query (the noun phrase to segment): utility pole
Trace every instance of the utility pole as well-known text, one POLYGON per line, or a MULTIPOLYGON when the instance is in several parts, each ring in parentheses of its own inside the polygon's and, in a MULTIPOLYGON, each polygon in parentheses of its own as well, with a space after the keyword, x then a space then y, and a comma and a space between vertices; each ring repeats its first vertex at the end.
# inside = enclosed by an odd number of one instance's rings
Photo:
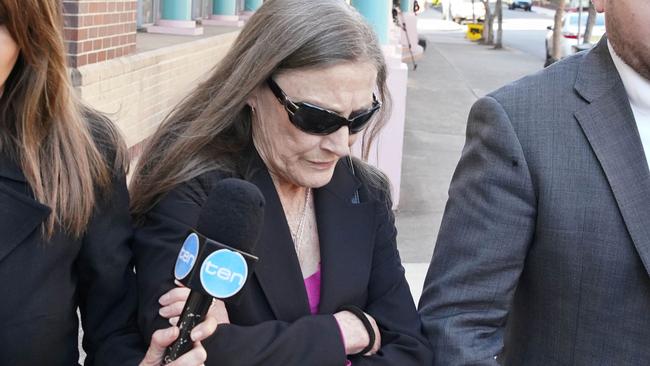
POLYGON ((503 23, 503 11, 502 0, 497 0, 496 3, 496 10, 498 18, 498 25, 496 41, 495 45, 495 49, 499 49, 503 48, 502 39, 503 31, 502 27, 503 23))
POLYGON ((589 1, 588 15, 586 27, 584 34, 584 38, 583 42, 586 43, 591 43, 591 39, 594 25, 596 20, 597 14, 595 7, 592 1, 589 1))
POLYGON ((566 4, 565 0, 558 0, 558 7, 556 11, 554 22, 553 35, 553 48, 552 57, 554 61, 559 60, 560 56, 560 37, 562 37, 562 20, 564 13, 564 9, 566 4))
POLYGON ((582 0, 579 0, 578 7, 578 28, 576 40, 578 46, 581 44, 582 40, 581 32, 582 30, 582 0))
POLYGON ((483 40, 484 44, 489 45, 494 45, 494 14, 491 9, 489 2, 489 0, 481 0, 485 8, 485 14, 486 12, 485 18, 483 36, 483 40))

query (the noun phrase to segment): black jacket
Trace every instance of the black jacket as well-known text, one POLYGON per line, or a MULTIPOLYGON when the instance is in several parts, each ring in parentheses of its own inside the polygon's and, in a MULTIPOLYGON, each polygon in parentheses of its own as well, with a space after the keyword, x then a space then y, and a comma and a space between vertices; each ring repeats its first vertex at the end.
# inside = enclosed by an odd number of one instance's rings
POLYGON ((137 330, 134 317, 136 304, 135 281, 131 264, 132 254, 129 246, 132 232, 128 211, 128 196, 124 178, 116 178, 110 196, 100 202, 83 238, 75 239, 58 230, 49 241, 43 239, 41 228, 51 209, 35 200, 19 166, 6 156, 0 155, 0 277, 2 281, 0 291, 0 364, 9 366, 76 365, 79 357, 77 307, 80 311, 84 332, 83 345, 87 356, 85 365, 102 365, 107 364, 136 365, 143 356, 141 338, 137 330))
MULTIPOLYGON (((258 186, 266 200, 264 225, 256 253, 260 258, 254 274, 244 287, 240 304, 227 306, 231 324, 219 326, 214 336, 204 343, 208 352, 207 365, 272 366, 344 366, 346 357, 338 326, 332 315, 343 305, 357 305, 376 319, 381 330, 382 346, 379 354, 369 357, 352 357, 353 365, 428 365, 432 357, 413 302, 396 247, 396 230, 388 198, 362 184, 351 172, 344 158, 339 162, 330 183, 314 192, 315 205, 321 252, 322 288, 319 314, 311 316, 302 275, 282 207, 268 171, 257 154, 253 154, 246 179, 258 186), (356 191, 360 193, 361 203, 352 203, 356 191)), ((189 227, 195 225, 202 205, 215 182, 224 177, 222 173, 211 171, 172 190, 147 214, 144 225, 136 230, 135 250, 140 302, 139 321, 147 337, 156 329, 167 326, 165 320, 158 316, 158 298, 165 292, 174 287, 172 271, 179 250, 189 227)))

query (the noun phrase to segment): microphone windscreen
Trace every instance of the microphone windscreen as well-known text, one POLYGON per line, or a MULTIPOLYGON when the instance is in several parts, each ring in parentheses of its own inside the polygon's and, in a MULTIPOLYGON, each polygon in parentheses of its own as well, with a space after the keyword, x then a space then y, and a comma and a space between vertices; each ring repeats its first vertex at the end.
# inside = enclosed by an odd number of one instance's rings
POLYGON ((254 254, 254 250, 263 226, 265 200, 259 189, 252 183, 240 179, 228 178, 216 183, 201 210, 196 229, 200 233, 206 237, 241 251, 254 254))

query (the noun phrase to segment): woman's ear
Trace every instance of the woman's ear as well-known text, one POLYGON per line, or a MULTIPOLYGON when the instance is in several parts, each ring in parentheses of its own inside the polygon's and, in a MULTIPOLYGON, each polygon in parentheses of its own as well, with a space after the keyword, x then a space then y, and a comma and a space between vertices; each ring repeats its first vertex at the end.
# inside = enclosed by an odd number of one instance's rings
POLYGON ((250 95, 246 100, 246 104, 254 111, 259 110, 260 91, 261 91, 259 86, 254 89, 250 95))

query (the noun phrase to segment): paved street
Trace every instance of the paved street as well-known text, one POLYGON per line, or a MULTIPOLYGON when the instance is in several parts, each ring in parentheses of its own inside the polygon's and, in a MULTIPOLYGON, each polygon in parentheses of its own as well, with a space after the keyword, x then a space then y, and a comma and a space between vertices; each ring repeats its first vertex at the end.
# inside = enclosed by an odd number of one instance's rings
POLYGON ((509 10, 504 6, 504 11, 503 34, 504 46, 524 52, 536 57, 543 65, 545 58, 545 37, 548 31, 546 27, 554 25, 553 11, 543 9, 534 6, 533 12, 526 12, 521 9, 509 10))
POLYGON ((544 62, 544 37, 547 25, 552 24, 552 16, 543 14, 504 10, 504 50, 498 50, 471 42, 464 38, 465 27, 441 19, 441 12, 431 9, 419 16, 418 27, 421 35, 428 40, 428 46, 416 72, 409 71, 407 111, 400 204, 396 217, 398 232, 398 245, 407 273, 407 277, 417 301, 433 250, 447 197, 448 187, 463 146, 466 121, 471 106, 478 98, 499 87, 523 76, 541 70, 544 62))

